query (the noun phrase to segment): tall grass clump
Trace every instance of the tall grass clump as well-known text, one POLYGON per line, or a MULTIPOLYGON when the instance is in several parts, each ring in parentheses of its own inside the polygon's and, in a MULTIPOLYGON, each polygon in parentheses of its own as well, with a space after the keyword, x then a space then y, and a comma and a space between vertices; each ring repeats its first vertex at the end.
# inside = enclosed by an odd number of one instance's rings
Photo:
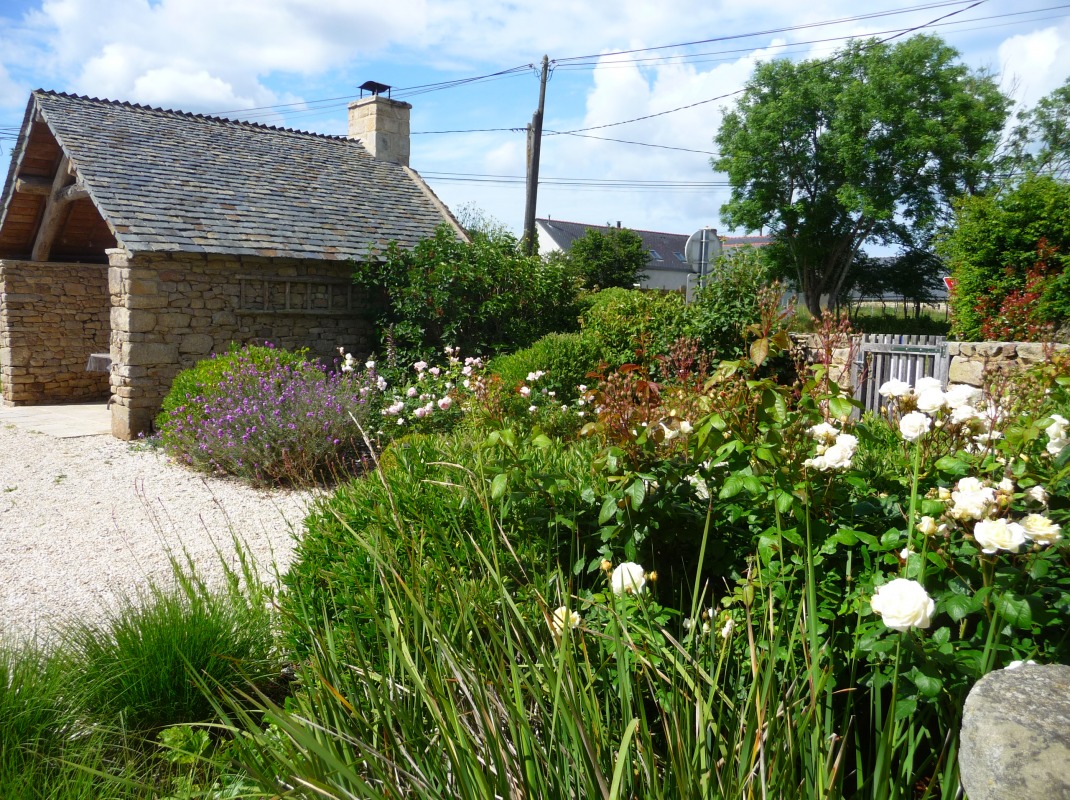
POLYGON ((28 797, 35 787, 53 781, 58 769, 58 759, 74 730, 77 719, 69 697, 70 682, 61 666, 32 644, 5 643, 0 646, 0 797, 28 797))
POLYGON ((261 485, 295 484, 304 485, 361 469, 364 443, 356 433, 351 420, 365 420, 379 409, 377 399, 384 385, 374 370, 331 373, 297 355, 271 348, 247 347, 202 363, 177 377, 157 423, 161 442, 166 452, 179 461, 207 472, 231 474, 261 485))
POLYGON ((78 677, 75 701, 96 723, 147 736, 166 726, 212 720, 212 705, 199 684, 231 688, 248 684, 271 687, 281 671, 276 651, 268 592, 244 558, 240 572, 227 568, 223 586, 211 587, 193 571, 192 565, 173 560, 174 584, 168 587, 153 583, 138 597, 127 599, 101 623, 73 622, 65 631, 62 653, 66 668, 78 677))

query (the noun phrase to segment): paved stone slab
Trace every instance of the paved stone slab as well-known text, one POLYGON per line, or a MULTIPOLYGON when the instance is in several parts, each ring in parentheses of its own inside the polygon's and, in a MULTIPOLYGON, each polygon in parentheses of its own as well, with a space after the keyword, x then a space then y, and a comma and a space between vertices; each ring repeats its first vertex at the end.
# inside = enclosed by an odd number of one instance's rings
POLYGON ((111 434, 111 415, 106 403, 101 401, 89 404, 77 404, 30 406, 0 406, 0 425, 11 425, 23 430, 45 434, 57 438, 72 438, 111 434))

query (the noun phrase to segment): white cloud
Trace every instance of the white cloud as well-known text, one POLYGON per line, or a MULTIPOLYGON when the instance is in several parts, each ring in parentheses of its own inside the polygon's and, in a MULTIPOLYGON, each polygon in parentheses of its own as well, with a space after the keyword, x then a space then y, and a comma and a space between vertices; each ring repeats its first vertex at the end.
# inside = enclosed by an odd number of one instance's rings
POLYGON ((1007 85, 1015 89, 1015 100, 1028 107, 1063 84, 1070 72, 1070 21, 1060 25, 1010 37, 1001 44, 998 52, 1007 85))

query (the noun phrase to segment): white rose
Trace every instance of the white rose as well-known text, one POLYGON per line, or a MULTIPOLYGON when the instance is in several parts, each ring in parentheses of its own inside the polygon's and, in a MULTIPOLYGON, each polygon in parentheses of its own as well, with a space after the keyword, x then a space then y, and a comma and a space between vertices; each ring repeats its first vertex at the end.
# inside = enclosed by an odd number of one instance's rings
POLYGON ((942 391, 942 382, 934 377, 921 377, 915 383, 914 390, 919 396, 929 391, 936 390, 942 391))
POLYGON ((689 475, 687 479, 694 489, 697 496, 702 500, 709 500, 710 495, 708 486, 703 478, 697 475, 689 475))
POLYGON ((938 530, 938 526, 935 519, 930 516, 924 516, 917 522, 916 529, 925 536, 932 536, 936 534, 938 530))
POLYGON ((973 406, 982 399, 982 394, 980 390, 965 384, 956 384, 949 387, 945 395, 945 400, 949 408, 954 409, 958 409, 967 406, 973 406))
POLYGON ((1048 501, 1048 494, 1043 486, 1039 485, 1034 485, 1025 491, 1026 498, 1030 501, 1042 505, 1046 505, 1048 501))
POLYGON ((1013 494, 1015 490, 1015 484, 1010 478, 1004 477, 997 485, 997 489, 1002 492, 1009 494, 1013 494))
POLYGON ((1063 439, 1067 438, 1067 432, 1070 421, 1058 414, 1051 414, 1052 423, 1044 430, 1050 439, 1063 439))
POLYGON ((831 443, 840 432, 836 427, 825 422, 823 422, 810 428, 808 432, 813 438, 821 442, 826 442, 831 443))
POLYGON ((1027 538, 1041 545, 1050 545, 1061 538, 1061 526, 1053 522, 1048 518, 1039 514, 1029 514, 1020 522, 1027 538))
POLYGON ((841 433, 836 436, 835 445, 849 450, 853 454, 857 447, 858 439, 854 435, 843 433, 841 433))
POLYGON ((1000 550, 1015 551, 1025 542, 1026 536, 1024 527, 1017 523, 1009 523, 1004 519, 996 519, 992 520, 982 520, 976 523, 974 530, 974 538, 981 547, 983 553, 992 554, 1000 550))
MULTIPOLYGON (((826 469, 841 470, 851 467, 851 460, 856 448, 848 443, 842 443, 838 440, 837 443, 828 448, 823 455, 818 457, 824 460, 826 469)), ((854 439, 854 437, 848 435, 848 438, 854 439)))
POLYGON ((576 611, 567 609, 566 607, 562 606, 556 609, 551 616, 550 623, 550 627, 552 631, 556 636, 560 636, 564 631, 577 628, 581 624, 582 618, 576 611))
POLYGON ((915 411, 905 415, 900 421, 899 426, 901 434, 906 441, 915 441, 931 429, 931 421, 925 414, 915 411))
POLYGON ((967 477, 960 479, 950 497, 954 504, 948 513, 952 517, 959 520, 979 520, 987 516, 989 510, 996 500, 995 491, 976 478, 967 477))
POLYGON ((892 378, 881 385, 878 390, 879 395, 888 398, 898 398, 910 394, 911 388, 909 384, 896 378, 892 378))
POLYGON ((693 427, 689 421, 685 420, 681 420, 678 426, 680 433, 687 435, 691 433, 693 429, 693 427))
POLYGON ((917 409, 928 414, 934 414, 945 407, 946 401, 943 391, 938 388, 927 390, 919 394, 917 400, 917 409))
POLYGON ((931 624, 931 618, 935 611, 935 605, 921 584, 914 580, 897 578, 877 588, 871 600, 871 609, 879 615, 886 626, 896 631, 906 631, 913 627, 926 628, 931 624))
POLYGON ((638 593, 642 591, 646 582, 645 574, 642 566, 634 562, 622 562, 611 573, 611 587, 613 592, 618 595, 629 593, 638 593))
POLYGON ((976 408, 968 404, 953 407, 951 418, 953 423, 961 424, 980 417, 980 414, 976 408))
POLYGON ((1048 453, 1053 456, 1058 456, 1070 443, 1070 439, 1066 438, 1051 438, 1047 444, 1046 447, 1048 453))

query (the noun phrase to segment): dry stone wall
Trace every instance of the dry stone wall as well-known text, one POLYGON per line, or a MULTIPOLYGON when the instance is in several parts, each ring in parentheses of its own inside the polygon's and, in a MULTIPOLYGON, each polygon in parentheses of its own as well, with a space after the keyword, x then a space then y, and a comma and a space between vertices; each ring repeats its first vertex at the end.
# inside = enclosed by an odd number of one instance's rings
MULTIPOLYGON (((1016 372, 1046 361, 1055 352, 1068 349, 1070 345, 1014 342, 947 342, 949 361, 948 384, 967 384, 979 388, 983 386, 984 374, 993 372, 1004 373, 1016 372)), ((831 350, 830 373, 832 379, 845 385, 850 381, 850 360, 860 351, 861 335, 854 335, 851 347, 837 347, 831 350)), ((794 346, 800 349, 807 363, 822 362, 825 357, 816 334, 793 335, 794 346)))
POLYGON ((1021 370, 1048 360, 1055 351, 1068 349, 1066 344, 1053 344, 1010 342, 948 342, 948 351, 951 359, 949 370, 949 383, 960 383, 978 387, 983 386, 983 377, 986 372, 1012 372, 1021 370))
POLYGON ((108 283, 111 298, 112 410, 113 434, 127 440, 151 429, 152 421, 177 372, 212 354, 226 352, 231 343, 269 342, 288 349, 306 348, 329 363, 340 345, 356 355, 367 353, 374 340, 367 301, 352 283, 349 263, 174 253, 128 254, 123 250, 111 250, 108 283))
POLYGON ((109 333, 108 266, 97 265, 0 260, 0 381, 3 403, 27 405, 105 400, 109 393, 109 376, 103 372, 86 372, 89 354, 109 351, 109 333))

